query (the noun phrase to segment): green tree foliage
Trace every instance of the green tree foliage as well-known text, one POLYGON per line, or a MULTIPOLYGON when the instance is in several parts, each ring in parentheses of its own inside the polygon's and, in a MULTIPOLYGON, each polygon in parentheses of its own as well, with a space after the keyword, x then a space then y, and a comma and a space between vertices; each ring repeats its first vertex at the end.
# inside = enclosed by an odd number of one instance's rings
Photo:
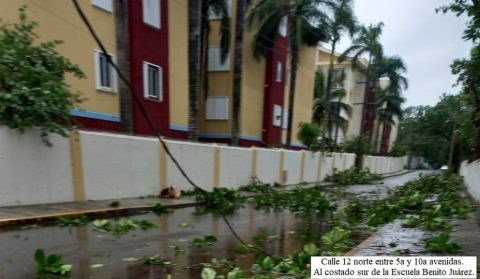
POLYGON ((328 94, 325 87, 325 79, 322 71, 317 71, 315 74, 314 93, 313 110, 313 121, 321 125, 327 125, 326 127, 322 127, 328 135, 332 135, 334 127, 340 127, 345 132, 348 126, 348 119, 342 116, 345 114, 349 116, 351 115, 351 106, 341 101, 346 95, 346 90, 342 86, 345 79, 345 75, 343 71, 333 82, 335 89, 328 94), (328 119, 324 119, 327 115, 328 119))
POLYGON ((342 144, 342 148, 345 152, 349 153, 353 153, 359 156, 371 154, 373 151, 373 147, 370 141, 367 137, 361 136, 356 136, 358 137, 347 138, 342 144))
MULTIPOLYGON (((356 18, 354 14, 353 7, 353 0, 340 0, 338 7, 334 8, 333 13, 331 24, 329 29, 330 33, 330 42, 331 46, 329 66, 327 74, 326 89, 324 95, 326 95, 326 99, 329 99, 331 94, 334 87, 334 60, 336 48, 337 43, 339 42, 342 36, 347 33, 351 37, 353 37, 356 31, 358 26, 356 18)), ((323 126, 325 127, 329 126, 328 124, 330 117, 330 111, 324 109, 323 126)))
POLYGON ((428 106, 424 106, 410 107, 404 110, 404 118, 401 122, 397 142, 397 144, 405 147, 410 154, 424 157, 431 164, 436 166, 445 165, 448 160, 449 148, 456 120, 455 134, 457 139, 455 142, 455 156, 454 160, 457 165, 463 159, 467 158, 472 153, 473 141, 472 129, 470 129, 472 122, 470 117, 471 109, 464 103, 464 96, 444 95, 441 98, 438 104, 432 107, 428 106))
MULTIPOLYGON (((330 34, 328 30, 331 25, 331 20, 327 12, 335 9, 338 5, 337 1, 327 0, 290 0, 286 1, 266 0, 260 0, 251 8, 248 17, 250 27, 255 24, 259 27, 254 38, 253 47, 254 56, 258 59, 268 56, 274 49, 274 45, 277 38, 279 36, 278 31, 285 18, 288 22, 288 32, 287 36, 289 48, 290 60, 290 73, 289 100, 288 115, 293 116, 297 72, 300 61, 300 51, 303 46, 316 46, 320 42, 325 42, 329 40, 330 34)), ((291 146, 293 117, 288 118, 286 141, 286 145, 291 146)))
POLYGON ((469 59, 456 59, 451 66, 453 74, 457 75, 457 83, 462 86, 462 92, 466 95, 465 99, 468 100, 468 105, 472 107, 471 116, 473 120, 471 127, 474 132, 471 137, 474 139, 473 159, 480 159, 480 75, 478 74, 480 67, 480 47, 479 43, 480 37, 480 2, 476 0, 454 0, 451 4, 443 6, 437 9, 437 13, 440 11, 444 13, 451 12, 457 16, 466 15, 469 19, 463 37, 465 41, 470 41, 474 44, 469 59))
POLYGON ((302 143, 304 145, 309 149, 315 148, 317 146, 319 134, 320 134, 320 130, 319 126, 315 123, 307 123, 303 122, 299 124, 299 129, 297 137, 302 143))
POLYGON ((456 14, 456 16, 466 15, 473 20, 470 20, 467 24, 463 37, 466 40, 470 40, 477 43, 480 38, 480 2, 476 0, 454 0, 450 5, 446 5, 441 7, 437 9, 437 13, 440 11, 444 13, 451 12, 456 14))
POLYGON ((49 145, 48 137, 49 133, 55 133, 66 137, 68 129, 72 127, 72 119, 70 112, 81 100, 78 93, 73 94, 65 81, 65 74, 72 74, 78 78, 84 78, 83 74, 79 67, 73 64, 66 58, 60 55, 55 49, 62 41, 51 41, 43 43, 36 43, 37 37, 35 30, 38 24, 27 19, 25 6, 20 9, 20 22, 12 25, 4 24, 0 25, 0 123, 23 133, 26 129, 35 127, 41 130, 43 140, 49 145))

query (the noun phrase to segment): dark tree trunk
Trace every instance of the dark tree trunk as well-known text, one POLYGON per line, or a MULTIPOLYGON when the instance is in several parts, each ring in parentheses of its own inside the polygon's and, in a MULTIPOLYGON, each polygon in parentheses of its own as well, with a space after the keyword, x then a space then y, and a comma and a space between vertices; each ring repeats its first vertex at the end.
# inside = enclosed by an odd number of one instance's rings
POLYGON ((233 103, 232 116, 231 139, 231 144, 235 146, 239 145, 240 116, 241 96, 242 69, 243 53, 243 44, 245 15, 247 4, 247 0, 237 0, 237 10, 235 32, 235 50, 234 65, 233 88, 233 103))
POLYGON ((366 82, 362 117, 361 131, 361 135, 366 137, 372 142, 373 125, 375 118, 375 105, 374 107, 375 97, 374 88, 376 81, 374 75, 373 77, 371 72, 372 64, 372 58, 371 54, 368 61, 368 65, 366 77, 366 82))
POLYGON ((209 56, 208 58, 209 39, 210 29, 208 16, 209 6, 209 0, 203 0, 201 7, 201 65, 200 74, 202 77, 200 81, 202 86, 205 100, 208 96, 209 90, 208 66, 208 62, 209 56))
POLYGON ((367 83, 366 91, 365 96, 365 100, 363 118, 362 125, 363 123, 362 130, 362 135, 366 136, 371 142, 373 135, 373 129, 375 118, 375 108, 374 104, 375 100, 375 92, 374 88, 375 84, 375 80, 369 77, 369 81, 367 83))
POLYGON ((355 159, 355 167, 356 171, 362 171, 363 167, 363 154, 356 154, 355 159))
MULTIPOLYGON (((292 138, 292 127, 294 115, 295 88, 296 86, 296 76, 298 68, 299 58, 299 46, 295 43, 295 39, 294 37, 290 39, 291 43, 290 42, 291 56, 291 67, 290 80, 289 95, 288 120, 287 127, 286 144, 287 148, 291 146, 292 138)), ((291 36, 295 36, 293 30, 291 36)))
POLYGON ((366 136, 366 126, 367 119, 368 103, 370 88, 370 66, 369 64, 366 75, 366 80, 364 94, 363 106, 362 119, 360 132, 361 136, 366 136))
POLYGON ((189 106, 188 129, 188 139, 192 141, 197 141, 199 132, 199 100, 200 90, 201 46, 201 42, 202 40, 201 35, 202 13, 201 15, 202 7, 202 0, 189 0, 188 9, 189 7, 189 106))
POLYGON ((340 110, 341 107, 340 106, 342 98, 340 96, 338 99, 338 105, 336 109, 335 116, 336 119, 337 117, 337 123, 335 125, 334 145, 336 148, 338 145, 337 141, 338 141, 339 128, 340 115, 341 111, 340 110))
MULTIPOLYGON (((386 114, 385 119, 383 122, 383 125, 382 130, 380 144, 380 153, 384 154, 388 151, 385 150, 388 149, 388 143, 386 143, 387 137, 386 133, 391 131, 390 130, 389 128, 388 130, 387 123, 389 117, 387 112, 387 116, 386 114), (386 147, 387 145, 387 149, 386 147)), ((379 124, 380 126, 380 122, 379 120, 379 124)))
POLYGON ((375 126, 374 139, 374 153, 381 152, 381 148, 382 144, 380 139, 380 145, 379 147, 380 130, 380 126, 381 122, 379 118, 376 128, 375 126))
POLYGON ((330 55, 329 67, 327 77, 327 79, 325 97, 326 102, 325 105, 324 118, 323 125, 324 129, 323 134, 324 140, 326 137, 328 132, 328 137, 331 138, 331 131, 328 129, 330 121, 330 117, 328 109, 329 105, 329 97, 331 93, 332 89, 333 78, 334 58, 335 51, 336 45, 336 41, 332 41, 332 49, 330 55))
MULTIPOLYGON (((123 76, 130 80, 130 70, 129 47, 128 9, 128 5, 127 0, 119 0, 115 2, 115 14, 116 34, 118 65, 119 69, 123 76)), ((120 109, 121 125, 122 131, 129 134, 133 134, 133 124, 132 101, 132 93, 129 88, 124 82, 120 82, 118 86, 120 101, 120 109)))
POLYGON ((474 144, 474 160, 480 159, 480 94, 477 90, 473 90, 474 98, 475 105, 474 110, 472 117, 474 126, 476 130, 474 144))

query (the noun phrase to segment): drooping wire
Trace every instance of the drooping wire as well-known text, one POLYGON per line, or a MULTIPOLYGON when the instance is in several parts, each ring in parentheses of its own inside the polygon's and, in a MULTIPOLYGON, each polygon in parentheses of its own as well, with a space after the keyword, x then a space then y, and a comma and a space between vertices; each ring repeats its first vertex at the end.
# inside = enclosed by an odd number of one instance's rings
POLYGON ((135 94, 135 90, 131 84, 125 77, 116 64, 113 62, 111 57, 108 53, 104 45, 96 33, 94 29, 88 19, 79 5, 77 0, 72 0, 76 10, 92 36, 106 58, 108 62, 115 70, 120 79, 127 85, 131 94, 134 98, 135 103, 137 104, 150 129, 155 133, 166 153, 180 172, 185 179, 195 188, 201 191, 204 195, 207 191, 200 187, 195 183, 191 179, 180 165, 176 158, 172 154, 164 139, 159 130, 153 122, 150 117, 137 94, 135 94))
MULTIPOLYGON (((163 137, 160 132, 156 126, 151 120, 148 113, 139 98, 130 82, 125 77, 121 72, 117 65, 113 62, 104 45, 101 40, 96 33, 90 22, 86 16, 76 0, 72 0, 76 10, 82 20, 88 29, 90 33, 96 42, 107 59, 108 63, 114 68, 119 77, 127 86, 136 103, 140 109, 143 116, 147 121, 149 128, 155 133, 166 153, 175 165, 182 175, 190 184, 192 186, 197 189, 207 198, 208 192, 194 183, 180 165, 176 159, 170 151, 163 137)), ((224 213, 221 213, 222 218, 225 222, 235 238, 242 244, 247 245, 245 241, 239 236, 231 225, 224 213)))

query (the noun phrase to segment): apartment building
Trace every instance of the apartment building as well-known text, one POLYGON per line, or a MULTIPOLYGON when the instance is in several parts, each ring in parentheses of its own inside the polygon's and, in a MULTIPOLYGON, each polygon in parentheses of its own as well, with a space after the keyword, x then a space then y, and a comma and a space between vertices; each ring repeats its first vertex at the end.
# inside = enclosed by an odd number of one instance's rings
MULTIPOLYGON (((110 57, 114 60, 131 83, 138 98, 154 123, 165 137, 176 139, 186 139, 188 131, 188 72, 189 68, 188 53, 188 0, 142 0, 136 1, 116 0, 84 0, 79 3, 107 49, 110 57)), ((72 113, 81 128, 117 132, 127 132, 140 135, 153 135, 142 112, 132 97, 130 91, 118 77, 78 16, 71 1, 45 0, 5 0, 0 2, 0 17, 5 22, 18 22, 18 10, 21 5, 27 5, 28 18, 38 22, 39 41, 60 40, 64 42, 57 50, 79 66, 86 73, 86 78, 79 80, 67 76, 67 81, 74 91, 80 92, 85 99, 72 113)), ((255 32, 247 27, 244 33, 240 119, 240 146, 280 146, 284 142, 287 119, 288 79, 289 72, 287 44, 287 24, 285 20, 270 56, 260 60, 254 59, 251 47, 255 32)), ((211 12, 209 18, 212 27, 208 51, 209 55, 208 68, 209 92, 201 91, 199 121, 201 141, 229 143, 231 138, 233 71, 236 1, 230 1, 231 29, 231 45, 228 57, 223 63, 219 57, 219 37, 220 19, 211 12)), ((298 73, 293 120, 293 146, 302 147, 296 137, 298 123, 311 121, 314 72, 317 52, 315 48, 304 48, 301 52, 301 61, 298 73)))
MULTIPOLYGON (((79 91, 84 99, 80 109, 71 111, 81 125, 109 131, 120 131, 119 99, 116 75, 109 69, 105 58, 100 53, 98 47, 76 13, 72 1, 40 0, 30 0, 26 1, 12 0, 5 0, 0 2, 0 17, 4 23, 13 23, 18 21, 18 9, 23 5, 27 5, 28 18, 39 23, 37 30, 39 41, 62 40, 63 44, 56 48, 60 53, 79 66, 86 75, 85 79, 77 79, 71 76, 66 77, 67 83, 71 86, 73 91, 79 91)), ((98 33, 114 59, 117 55, 117 50, 115 30, 115 19, 113 13, 113 4, 107 5, 101 1, 80 1, 80 4, 88 17, 92 19, 98 33)))
MULTIPOLYGON (((348 119, 348 126, 345 132, 339 129, 337 142, 341 142, 346 138, 358 136, 361 134, 362 125, 362 121, 366 121, 364 117, 364 110, 372 109, 376 109, 374 103, 365 104, 365 88, 367 63, 366 59, 360 59, 358 65, 354 66, 349 58, 340 63, 338 60, 340 53, 335 53, 333 58, 334 64, 334 75, 338 75, 341 71, 345 73, 345 80, 343 86, 346 91, 346 96, 341 101, 347 104, 351 107, 352 111, 351 115, 342 115, 348 119)), ((382 133, 383 129, 383 125, 375 120, 373 131, 380 131, 377 142, 377 151, 380 151, 380 146, 382 134, 386 137, 385 143, 388 146, 382 146, 383 150, 390 150, 392 145, 396 138, 398 130, 398 125, 390 127, 386 127, 386 131, 382 133)), ((324 75, 327 76, 330 63, 331 53, 329 49, 322 47, 318 47, 317 61, 316 63, 317 69, 323 71, 324 75)), ((385 87, 389 84, 387 80, 380 80, 380 86, 385 87)))

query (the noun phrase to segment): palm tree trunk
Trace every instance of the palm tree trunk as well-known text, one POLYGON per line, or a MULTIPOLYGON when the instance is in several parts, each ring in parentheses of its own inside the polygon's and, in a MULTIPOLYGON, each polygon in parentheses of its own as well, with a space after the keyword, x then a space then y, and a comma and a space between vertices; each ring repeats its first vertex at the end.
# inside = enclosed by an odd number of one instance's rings
MULTIPOLYGON (((118 49, 117 53, 118 59, 118 66, 120 70, 125 77, 130 78, 129 42, 128 19, 128 13, 127 0, 115 1, 116 5, 115 10, 116 36, 118 49)), ((126 84, 122 82, 118 82, 118 88, 120 100, 120 114, 122 131, 129 134, 133 134, 133 125, 132 98, 130 90, 126 84)))
POLYGON ((203 0, 201 6, 201 59, 201 73, 200 73, 202 77, 200 82, 202 85, 205 101, 208 96, 209 91, 208 64, 208 59, 209 39, 210 29, 208 16, 209 6, 209 0, 203 0))
POLYGON ((385 150, 384 145, 385 147, 386 134, 388 122, 390 118, 390 116, 387 111, 387 113, 384 120, 382 130, 380 145, 380 152, 384 154, 388 152, 388 150, 385 150))
POLYGON ((296 76, 298 68, 299 58, 299 47, 294 36, 295 36, 293 29, 291 33, 292 38, 290 38, 290 49, 291 61, 290 65, 291 69, 290 76, 289 99, 288 116, 289 116, 287 125, 286 146, 289 147, 291 146, 292 136, 292 128, 294 113, 295 90, 296 84, 296 76))
POLYGON ((200 90, 201 46, 202 36, 201 38, 202 10, 202 0, 189 0, 188 9, 189 7, 189 106, 188 129, 188 139, 192 141, 197 141, 199 133, 199 124, 198 120, 199 116, 199 100, 200 90))
POLYGON ((243 51, 243 43, 245 15, 247 3, 247 0, 237 0, 237 10, 235 32, 235 50, 234 65, 233 88, 233 103, 232 116, 231 139, 231 144, 235 146, 239 145, 240 116, 241 94, 242 71, 243 51))
POLYGON ((372 57, 370 54, 368 65, 366 77, 366 84, 364 98, 364 109, 362 115, 361 135, 367 137, 371 143, 372 137, 371 124, 373 116, 371 110, 372 103, 371 105, 372 100, 371 95, 373 94, 374 80, 371 73, 372 63, 372 57))
MULTIPOLYGON (((330 55, 329 67, 328 71, 326 89, 325 99, 328 101, 332 90, 333 76, 334 61, 334 57, 336 45, 336 41, 334 39, 332 42, 332 47, 330 55)), ((323 125, 324 129, 323 134, 324 139, 325 139, 327 132, 328 127, 329 119, 330 118, 328 109, 325 109, 324 116, 324 121, 323 125)), ((328 137, 331 138, 331 131, 328 131, 328 137)))
POLYGON ((480 94, 477 90, 473 90, 475 102, 475 106, 474 113, 472 118, 473 120, 474 126, 476 129, 476 133, 474 143, 474 159, 480 159, 480 118, 479 120, 480 112, 480 94))
POLYGON ((374 150, 375 152, 379 152, 381 147, 381 142, 380 144, 380 148, 379 145, 380 130, 381 122, 379 118, 376 128, 375 126, 374 141, 374 150))
MULTIPOLYGON (((335 125, 335 132, 334 141, 334 145, 336 148, 338 144, 337 144, 339 128, 339 121, 337 121, 335 125)), ((338 99, 338 105, 336 109, 335 116, 338 119, 340 119, 340 104, 342 99, 340 96, 338 99)))

